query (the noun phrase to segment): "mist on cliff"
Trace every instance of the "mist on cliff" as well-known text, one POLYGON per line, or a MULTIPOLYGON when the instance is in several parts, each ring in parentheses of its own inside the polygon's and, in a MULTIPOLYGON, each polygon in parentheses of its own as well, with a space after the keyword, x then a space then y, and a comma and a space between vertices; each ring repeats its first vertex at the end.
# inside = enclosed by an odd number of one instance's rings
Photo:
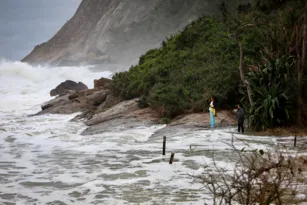
POLYGON ((0 59, 3 58, 11 60, 19 60, 32 50, 34 46, 46 41, 52 37, 63 25, 68 20, 71 18, 82 0, 1 0, 0 5, 0 59))

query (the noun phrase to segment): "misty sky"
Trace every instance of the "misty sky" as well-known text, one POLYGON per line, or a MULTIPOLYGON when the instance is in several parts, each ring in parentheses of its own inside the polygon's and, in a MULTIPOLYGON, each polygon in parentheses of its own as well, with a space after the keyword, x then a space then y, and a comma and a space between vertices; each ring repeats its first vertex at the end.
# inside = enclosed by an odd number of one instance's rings
POLYGON ((63 26, 65 22, 71 18, 82 0, 0 0, 0 59, 3 58, 11 60, 20 60, 24 57, 37 45, 48 40, 63 26))

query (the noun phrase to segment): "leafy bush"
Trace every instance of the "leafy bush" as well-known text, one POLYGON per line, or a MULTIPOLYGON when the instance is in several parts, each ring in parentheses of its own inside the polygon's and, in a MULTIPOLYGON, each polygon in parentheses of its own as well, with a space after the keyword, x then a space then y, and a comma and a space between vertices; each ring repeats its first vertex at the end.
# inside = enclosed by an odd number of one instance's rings
POLYGON ((289 121, 290 117, 289 112, 290 107, 291 109, 291 104, 295 98, 294 92, 293 92, 295 84, 293 72, 290 72, 294 69, 295 63, 293 57, 284 57, 280 59, 269 60, 267 64, 263 65, 262 67, 255 71, 248 73, 248 78, 253 94, 254 100, 254 105, 250 109, 250 122, 252 126, 256 129, 265 129, 273 127, 279 125, 286 125, 289 121))
POLYGON ((171 117, 178 116, 176 115, 182 114, 183 111, 189 108, 190 104, 188 102, 188 94, 187 90, 183 87, 179 85, 169 85, 157 84, 152 90, 149 96, 149 100, 150 104, 152 104, 154 108, 156 108, 162 116, 171 117))

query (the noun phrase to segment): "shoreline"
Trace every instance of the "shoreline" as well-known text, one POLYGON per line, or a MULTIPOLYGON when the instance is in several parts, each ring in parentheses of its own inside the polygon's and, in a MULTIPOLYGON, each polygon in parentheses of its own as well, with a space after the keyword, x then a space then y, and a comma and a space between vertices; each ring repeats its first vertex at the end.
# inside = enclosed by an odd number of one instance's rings
MULTIPOLYGON (((102 78, 98 80, 94 80, 94 88, 85 90, 76 91, 68 90, 63 94, 46 102, 42 103, 41 108, 42 110, 33 115, 52 114, 70 114, 78 112, 82 113, 71 120, 74 121, 81 121, 88 126, 81 134, 84 135, 89 135, 102 133, 117 126, 121 127, 125 126, 129 128, 146 125, 159 125, 164 124, 168 127, 179 127, 177 126, 196 128, 210 128, 210 118, 208 112, 192 113, 183 114, 172 119, 161 117, 157 111, 149 107, 145 108, 140 108, 138 105, 138 98, 130 100, 123 100, 113 95, 109 87, 111 81, 108 79, 102 78)), ((298 128, 293 126, 291 127, 278 127, 273 129, 269 129, 265 131, 249 131, 247 127, 246 130, 245 135, 254 136, 278 136, 283 137, 298 136, 307 136, 307 128, 298 128)), ((232 110, 217 110, 217 117, 215 117, 216 124, 216 128, 225 127, 237 128, 237 122, 235 114, 232 110)))

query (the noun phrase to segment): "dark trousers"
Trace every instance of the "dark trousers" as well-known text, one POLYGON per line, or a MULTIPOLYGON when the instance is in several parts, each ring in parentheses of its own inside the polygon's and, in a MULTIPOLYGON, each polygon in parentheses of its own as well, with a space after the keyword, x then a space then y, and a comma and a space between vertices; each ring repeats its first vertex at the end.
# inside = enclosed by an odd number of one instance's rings
POLYGON ((240 123, 242 122, 238 122, 238 130, 239 134, 241 129, 242 131, 242 135, 244 132, 244 128, 243 123, 245 122, 240 123))

